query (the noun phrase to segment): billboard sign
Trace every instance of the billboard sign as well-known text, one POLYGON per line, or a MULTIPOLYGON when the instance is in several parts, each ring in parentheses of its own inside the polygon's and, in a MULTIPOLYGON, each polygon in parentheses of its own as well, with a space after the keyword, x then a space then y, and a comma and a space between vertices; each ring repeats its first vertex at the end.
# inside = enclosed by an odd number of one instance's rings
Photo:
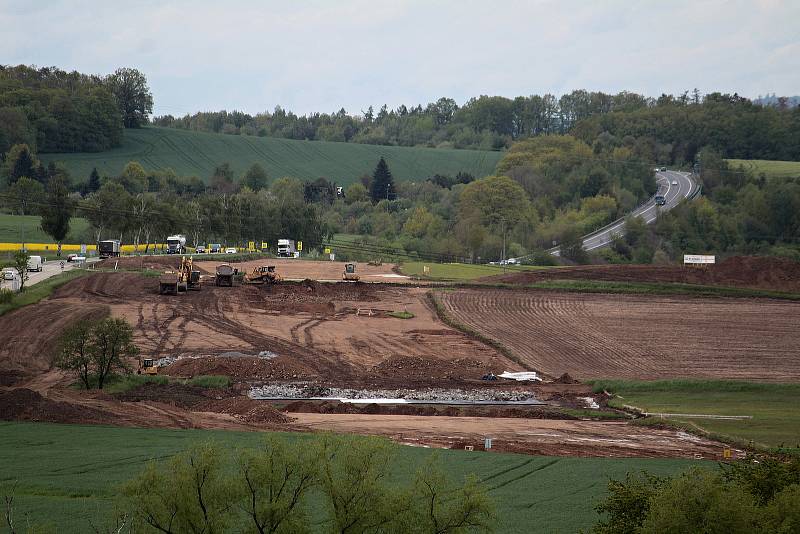
POLYGON ((684 255, 683 264, 715 264, 715 255, 684 255))

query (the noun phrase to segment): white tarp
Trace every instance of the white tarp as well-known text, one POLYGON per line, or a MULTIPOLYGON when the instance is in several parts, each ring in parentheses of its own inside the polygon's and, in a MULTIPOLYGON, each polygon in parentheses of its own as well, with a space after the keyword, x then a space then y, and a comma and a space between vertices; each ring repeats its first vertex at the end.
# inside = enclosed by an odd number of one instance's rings
POLYGON ((542 379, 538 376, 536 372, 509 372, 507 371, 503 373, 496 376, 500 378, 509 379, 519 381, 542 381, 542 379))

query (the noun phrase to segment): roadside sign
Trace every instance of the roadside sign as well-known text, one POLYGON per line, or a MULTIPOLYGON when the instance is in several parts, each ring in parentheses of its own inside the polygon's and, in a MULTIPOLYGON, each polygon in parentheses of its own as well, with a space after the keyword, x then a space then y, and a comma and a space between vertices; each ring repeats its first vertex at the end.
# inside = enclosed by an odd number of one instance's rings
POLYGON ((335 261, 335 255, 334 253, 330 253, 329 255, 330 259, 330 261, 335 261))
POLYGON ((484 442, 484 446, 485 450, 488 450, 492 448, 492 438, 485 438, 484 442))
POLYGON ((253 241, 249 241, 248 244, 248 251, 252 252, 255 251, 255 242, 253 241))
POLYGON ((331 248, 327 247, 324 249, 324 253, 327 254, 331 254, 331 248))
POLYGON ((426 265, 424 265, 423 268, 423 274, 425 275, 429 275, 430 273, 430 267, 426 265))
POLYGON ((684 255, 683 264, 715 264, 715 256, 711 255, 684 255))
POLYGON ((302 241, 297 241, 296 248, 298 251, 302 251, 303 247, 302 241))
POLYGON ((731 459, 732 457, 732 449, 728 448, 725 448, 723 451, 723 457, 726 459, 731 459))
POLYGON ((268 249, 268 243, 266 242, 261 242, 261 249, 264 250, 268 249))
POLYGON ((81 244, 80 251, 82 256, 85 256, 87 252, 87 245, 85 244, 81 244))

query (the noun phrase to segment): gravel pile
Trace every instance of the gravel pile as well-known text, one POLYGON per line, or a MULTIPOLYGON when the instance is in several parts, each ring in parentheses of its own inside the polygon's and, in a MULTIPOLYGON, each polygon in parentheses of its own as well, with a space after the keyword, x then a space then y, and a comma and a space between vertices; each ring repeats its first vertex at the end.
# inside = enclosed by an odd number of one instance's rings
POLYGON ((322 387, 311 384, 268 384, 263 386, 251 388, 248 395, 253 399, 276 398, 290 398, 297 399, 318 398, 375 399, 380 398, 439 401, 523 401, 535 399, 535 395, 528 391, 493 390, 431 389, 424 390, 402 389, 377 389, 373 390, 327 387, 322 387))

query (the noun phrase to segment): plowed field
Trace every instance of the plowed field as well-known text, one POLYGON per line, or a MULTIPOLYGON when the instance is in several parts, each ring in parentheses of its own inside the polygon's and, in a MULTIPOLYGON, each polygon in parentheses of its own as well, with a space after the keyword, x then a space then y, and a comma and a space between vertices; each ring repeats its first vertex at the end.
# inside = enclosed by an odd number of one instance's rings
POLYGON ((465 289, 437 294, 449 316, 508 348, 529 367, 551 376, 558 376, 565 372, 582 379, 613 377, 647 379, 680 378, 713 378, 794 381, 800 379, 800 348, 797 344, 797 326, 800 322, 800 303, 758 299, 736 299, 561 293, 530 291, 465 289))

